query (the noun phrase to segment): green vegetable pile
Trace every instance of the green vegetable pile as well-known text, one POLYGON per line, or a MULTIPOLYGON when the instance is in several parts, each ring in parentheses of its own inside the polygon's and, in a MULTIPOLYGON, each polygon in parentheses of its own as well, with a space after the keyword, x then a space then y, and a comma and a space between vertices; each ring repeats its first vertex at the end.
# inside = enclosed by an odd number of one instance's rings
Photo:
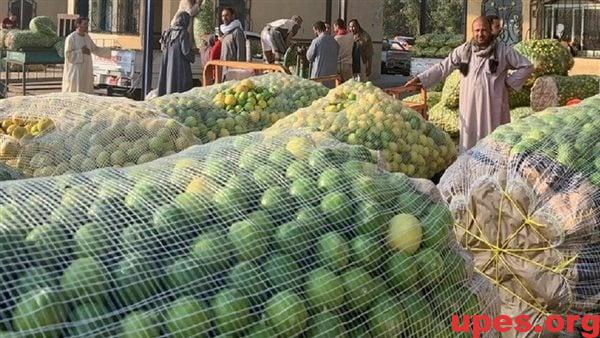
POLYGON ((431 33, 422 35, 417 38, 413 50, 414 57, 446 58, 453 49, 459 46, 464 42, 464 38, 462 34, 431 33))

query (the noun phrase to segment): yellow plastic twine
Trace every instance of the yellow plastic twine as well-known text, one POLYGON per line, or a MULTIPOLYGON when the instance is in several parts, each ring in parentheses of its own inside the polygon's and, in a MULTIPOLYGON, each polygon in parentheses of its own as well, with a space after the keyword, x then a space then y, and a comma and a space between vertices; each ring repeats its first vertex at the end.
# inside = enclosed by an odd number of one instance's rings
POLYGON ((537 299, 521 279, 518 278, 516 274, 506 261, 504 255, 515 257, 541 269, 557 274, 566 279, 564 273, 574 262, 577 258, 577 255, 567 259, 554 266, 546 266, 523 255, 526 253, 546 251, 553 248, 549 240, 540 233, 538 229, 546 227, 547 225, 537 222, 524 212, 508 193, 504 189, 501 192, 502 197, 498 211, 497 224, 497 235, 494 241, 490 240, 479 235, 484 233, 470 209, 468 209, 470 219, 479 234, 473 232, 468 228, 458 222, 455 223, 455 227, 463 231, 468 235, 484 244, 488 248, 477 248, 469 247, 466 236, 465 237, 464 246, 469 250, 473 252, 488 252, 492 253, 491 257, 485 262, 481 268, 475 268, 477 272, 498 287, 522 302, 528 305, 540 314, 545 316, 550 315, 545 306, 536 301, 532 303, 526 300, 518 294, 500 283, 499 269, 500 263, 512 274, 519 285, 530 299, 537 299), (518 212, 524 221, 504 241, 501 241, 500 234, 500 229, 502 222, 502 211, 506 202, 518 212), (547 245, 539 248, 513 248, 509 247, 510 243, 525 227, 529 227, 531 231, 538 235, 547 245), (491 265, 495 268, 493 276, 484 273, 491 265))

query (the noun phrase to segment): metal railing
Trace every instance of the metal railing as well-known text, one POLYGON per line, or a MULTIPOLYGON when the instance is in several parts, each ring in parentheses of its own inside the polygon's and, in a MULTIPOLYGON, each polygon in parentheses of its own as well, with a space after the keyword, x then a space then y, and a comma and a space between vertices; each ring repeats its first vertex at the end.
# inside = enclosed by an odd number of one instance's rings
POLYGON ((596 0, 571 0, 549 1, 536 0, 538 1, 532 1, 532 15, 531 22, 532 30, 531 35, 535 38, 551 38, 558 39, 569 45, 577 56, 584 57, 600 58, 600 1, 596 0))

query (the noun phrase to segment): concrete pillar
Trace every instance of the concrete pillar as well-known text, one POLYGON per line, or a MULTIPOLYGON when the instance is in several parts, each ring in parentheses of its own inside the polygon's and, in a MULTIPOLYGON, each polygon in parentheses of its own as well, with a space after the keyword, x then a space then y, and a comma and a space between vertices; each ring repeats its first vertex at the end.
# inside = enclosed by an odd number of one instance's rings
POLYGON ((467 11, 466 26, 465 30, 466 34, 466 39, 469 40, 472 38, 472 30, 471 26, 474 19, 482 14, 482 0, 467 0, 467 11))

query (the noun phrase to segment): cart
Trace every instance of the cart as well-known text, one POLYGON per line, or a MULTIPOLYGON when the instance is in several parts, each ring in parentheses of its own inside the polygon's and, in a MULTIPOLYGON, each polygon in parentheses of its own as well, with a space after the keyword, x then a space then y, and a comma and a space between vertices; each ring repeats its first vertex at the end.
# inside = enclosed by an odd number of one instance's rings
POLYGON ((383 91, 392 96, 396 99, 402 99, 402 96, 407 94, 414 93, 420 93, 421 97, 421 102, 413 103, 403 102, 404 105, 412 109, 417 111, 423 118, 427 120, 428 118, 427 93, 426 89, 422 86, 418 85, 411 86, 404 86, 388 88, 383 91))
POLYGON ((10 51, 6 51, 6 66, 5 91, 8 92, 11 80, 10 79, 10 74, 11 64, 16 64, 21 65, 22 71, 22 95, 26 95, 27 81, 27 65, 57 65, 64 64, 64 58, 58 55, 55 49, 30 49, 32 50, 10 51))

